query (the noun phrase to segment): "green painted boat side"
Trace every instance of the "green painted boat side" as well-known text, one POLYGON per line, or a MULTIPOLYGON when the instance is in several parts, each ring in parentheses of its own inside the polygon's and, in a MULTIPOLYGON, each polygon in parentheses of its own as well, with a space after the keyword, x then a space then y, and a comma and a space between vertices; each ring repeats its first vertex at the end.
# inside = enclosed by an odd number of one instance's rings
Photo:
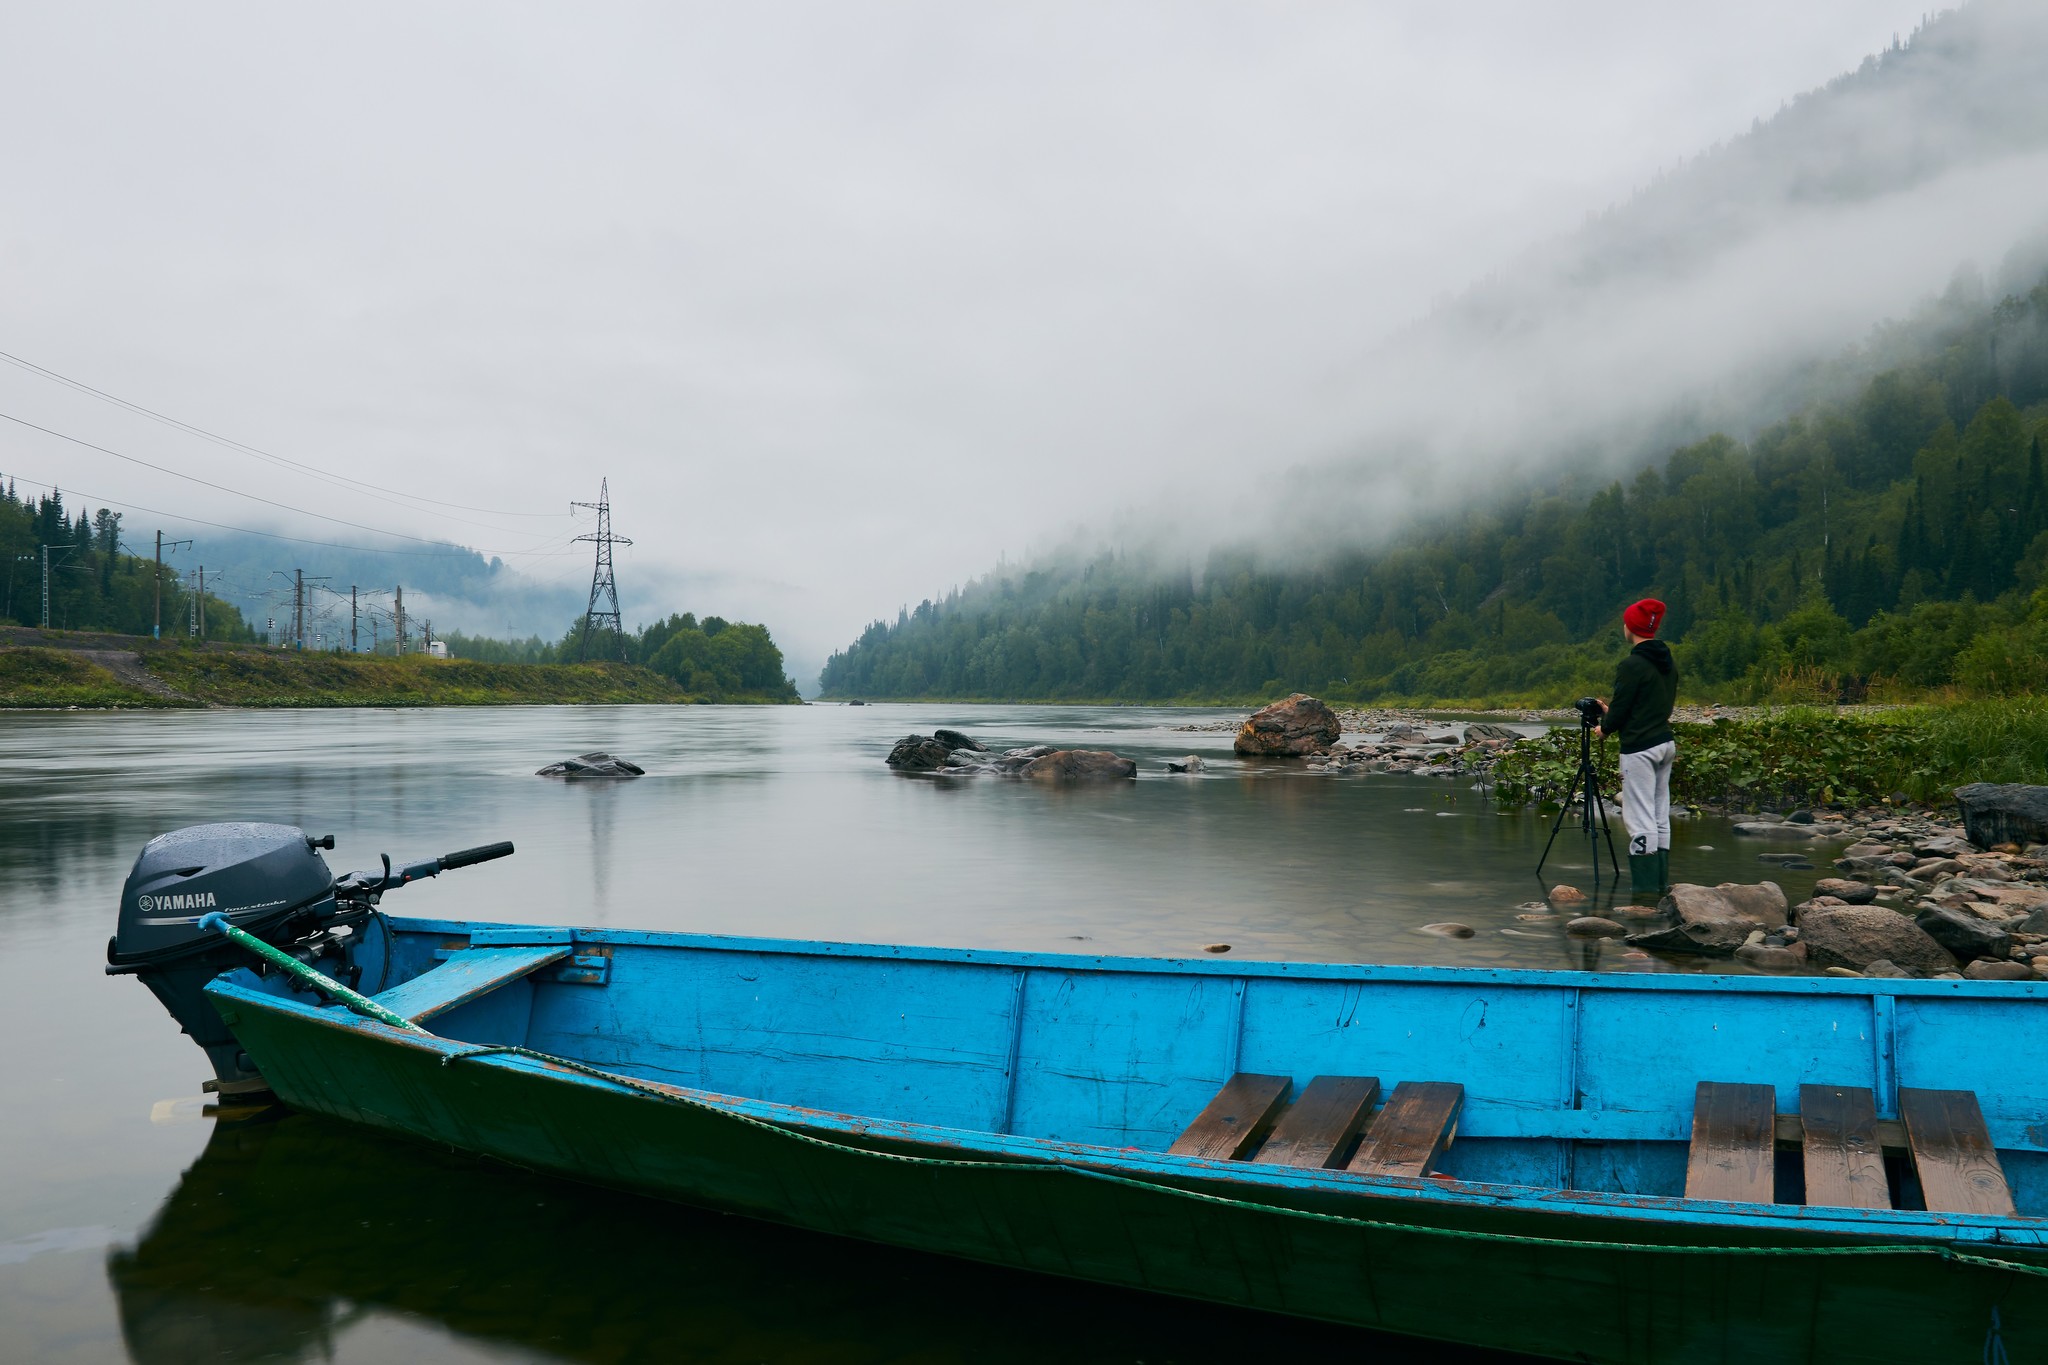
MULTIPOLYGON (((1982 1359, 1994 1336, 2015 1361, 2048 1358, 2048 1278, 1911 1251, 1871 1253, 1868 1241, 1698 1226, 1629 1225, 1645 1244, 1593 1242, 1583 1220, 1480 1199, 1452 1205, 1345 1192, 1224 1187, 1224 1182, 1139 1180, 1080 1163, 977 1159, 961 1149, 891 1144, 912 1160, 779 1128, 706 1101, 673 1103, 566 1070, 498 1057, 444 1064, 448 1046, 248 993, 216 994, 233 1029, 286 1103, 550 1172, 803 1228, 1044 1273, 1432 1338, 1584 1361, 1743 1365, 1765 1360, 1899 1363, 1982 1359)), ((1979 1246, 1988 1256, 2042 1264, 2039 1250, 1979 1246)))

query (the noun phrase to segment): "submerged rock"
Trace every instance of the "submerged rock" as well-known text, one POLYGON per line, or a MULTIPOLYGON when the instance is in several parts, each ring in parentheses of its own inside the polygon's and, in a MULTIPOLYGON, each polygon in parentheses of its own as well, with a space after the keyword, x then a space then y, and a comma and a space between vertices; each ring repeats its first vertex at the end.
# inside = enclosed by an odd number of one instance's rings
POLYGON ((1107 751, 1057 750, 1031 760, 1019 770, 1024 777, 1045 780, 1129 779, 1136 776, 1137 766, 1134 761, 1107 751))
POLYGON ((1168 773, 1191 773, 1204 771, 1206 767, 1204 760, 1197 755, 1189 755, 1183 758, 1175 760, 1167 760, 1164 765, 1168 773))
POLYGON ((1305 694, 1298 693, 1255 711, 1238 732, 1234 742, 1235 753, 1250 756, 1297 756, 1324 752, 1340 738, 1341 728, 1338 718, 1324 702, 1305 694))
POLYGON ((1419 932, 1436 936, 1461 939, 1474 937, 1476 930, 1464 924, 1455 922, 1440 922, 1420 926, 1419 932))
POLYGON ((571 777, 636 777, 644 774, 644 769, 627 760, 621 759, 601 750, 552 763, 538 770, 535 775, 571 777))
POLYGON ((1624 926, 1612 920, 1597 916, 1582 916, 1568 921, 1563 928, 1568 936, 1603 938, 1625 936, 1628 931, 1624 926))

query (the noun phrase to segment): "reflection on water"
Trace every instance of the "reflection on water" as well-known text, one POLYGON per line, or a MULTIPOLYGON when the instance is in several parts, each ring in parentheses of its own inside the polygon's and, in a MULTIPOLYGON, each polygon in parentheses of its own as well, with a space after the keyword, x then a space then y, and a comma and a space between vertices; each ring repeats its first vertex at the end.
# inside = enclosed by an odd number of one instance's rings
POLYGON ((221 1123, 138 1243, 105 1256, 125 1341, 136 1365, 328 1360, 348 1354, 353 1332, 392 1315, 432 1323, 464 1344, 565 1361, 1038 1362, 1227 1361, 1283 1342, 1289 1351, 1376 1352, 1383 1361, 1497 1360, 1348 1331, 1106 1290, 833 1239, 588 1188, 407 1145, 324 1120, 300 1116, 221 1123))
MULTIPOLYGON (((61 1361, 276 1359, 1137 1360, 1237 1360, 1252 1351, 1387 1349, 1358 1334, 1233 1315, 865 1248, 562 1185, 300 1120, 218 1127, 190 1104, 209 1068, 142 987, 99 972, 121 882, 141 843, 161 830, 217 819, 280 820, 338 836, 337 870, 510 838, 518 856, 407 888, 388 903, 398 913, 1013 949, 1181 955, 1226 942, 1235 956, 1644 969, 1613 943, 1577 942, 1517 909, 1542 891, 1532 872, 1550 821, 1495 812, 1479 792, 1428 778, 1314 776, 1288 764, 1239 764, 1224 733, 1172 728, 1213 714, 1135 708, 869 707, 0 715, 0 1036, 8 1037, 0 1127, 0 1357, 61 1361), (1020 781, 899 776, 880 763, 895 737, 950 724, 997 744, 1112 748, 1140 760, 1141 781, 1061 788, 1020 781), (545 761, 601 747, 637 760, 649 775, 626 784, 534 778, 545 761), (1210 763, 1205 775, 1168 777, 1162 760, 1193 751, 1210 763), (1416 932, 1445 919, 1473 927, 1467 940, 1416 932)), ((1690 881, 1780 879, 1797 899, 1817 874, 1768 870, 1718 822, 1681 823, 1673 870, 1690 881)), ((1544 879, 1591 886, 1588 849, 1566 831, 1544 879)))

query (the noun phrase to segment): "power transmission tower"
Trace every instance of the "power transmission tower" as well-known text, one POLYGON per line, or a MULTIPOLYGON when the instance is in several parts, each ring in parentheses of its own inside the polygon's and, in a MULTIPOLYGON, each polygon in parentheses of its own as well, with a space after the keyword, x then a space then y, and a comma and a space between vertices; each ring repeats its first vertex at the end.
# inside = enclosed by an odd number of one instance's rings
POLYGON ((597 547, 592 586, 579 645, 579 662, 585 660, 592 629, 602 621, 614 632, 621 660, 626 658, 623 628, 613 567, 613 546, 618 545, 632 546, 632 540, 612 535, 607 479, 601 481, 600 499, 595 503, 572 502, 572 507, 592 508, 599 514, 595 533, 577 537, 576 542, 594 542, 597 547), (600 610, 601 601, 609 604, 605 610, 600 610))

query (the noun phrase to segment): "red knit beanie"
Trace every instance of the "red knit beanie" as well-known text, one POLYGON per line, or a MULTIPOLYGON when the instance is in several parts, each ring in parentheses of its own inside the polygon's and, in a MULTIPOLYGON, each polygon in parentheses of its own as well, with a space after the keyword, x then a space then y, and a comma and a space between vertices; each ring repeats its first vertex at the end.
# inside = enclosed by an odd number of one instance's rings
POLYGON ((1667 611, 1666 604, 1656 599, 1642 599, 1627 607, 1623 614, 1623 623, 1630 632, 1639 637, 1654 638, 1667 611))

